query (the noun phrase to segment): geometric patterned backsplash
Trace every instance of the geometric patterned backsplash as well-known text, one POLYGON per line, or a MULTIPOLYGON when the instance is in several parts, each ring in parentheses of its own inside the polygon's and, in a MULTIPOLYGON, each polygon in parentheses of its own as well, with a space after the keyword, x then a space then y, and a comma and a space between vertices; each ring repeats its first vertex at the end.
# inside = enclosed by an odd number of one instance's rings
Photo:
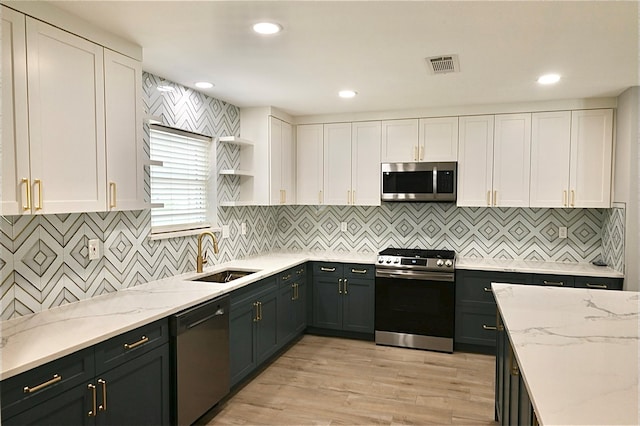
POLYGON ((383 203, 380 207, 364 206, 360 207, 344 206, 294 206, 278 207, 278 247, 295 250, 299 249, 377 252, 381 249, 390 246, 395 247, 451 249, 464 257, 555 261, 566 262, 588 262, 602 257, 601 231, 603 227, 604 209, 543 209, 521 208, 457 208, 455 204, 439 203, 383 203), (568 227, 568 239, 558 239, 558 229, 561 225, 568 227), (340 232, 340 222, 347 222, 347 232, 340 232))
MULTIPOLYGON (((215 264, 279 248, 291 250, 322 250, 375 252, 386 246, 452 248, 462 256, 585 262, 601 257, 621 272, 624 267, 624 209, 544 209, 456 208, 453 204, 430 203, 386 203, 379 207, 329 206, 218 207, 217 223, 230 226, 230 238, 219 240, 220 254, 214 257, 208 239, 206 244, 211 262, 215 264), (568 239, 556 239, 558 226, 568 226, 568 239), (247 223, 247 236, 240 236, 241 222, 247 223), (348 232, 340 232, 340 222, 347 222, 348 232)), ((0 217, 0 319, 7 319, 115 291, 141 283, 195 270, 196 238, 192 236, 152 241, 148 237, 150 230, 150 210, 139 211, 0 217), (98 239, 103 256, 99 260, 89 261, 86 247, 89 239, 98 239)), ((151 115, 163 117, 163 124, 212 136, 239 135, 239 111, 237 107, 176 84, 176 92, 162 94, 154 89, 161 78, 144 72, 143 81, 145 111, 151 115)), ((239 152, 233 145, 217 145, 217 168, 234 168, 239 163, 239 152)), ((237 177, 221 176, 218 180, 218 200, 237 199, 237 177)), ((145 125, 144 141, 147 152, 149 148, 148 129, 145 125)), ((148 195, 148 173, 145 187, 148 195)))

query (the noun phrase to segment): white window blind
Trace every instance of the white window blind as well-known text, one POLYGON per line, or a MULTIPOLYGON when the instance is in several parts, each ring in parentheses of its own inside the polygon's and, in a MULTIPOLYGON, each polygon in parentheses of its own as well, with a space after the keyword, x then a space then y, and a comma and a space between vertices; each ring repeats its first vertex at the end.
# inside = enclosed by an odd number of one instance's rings
POLYGON ((150 159, 163 162, 163 167, 151 167, 151 204, 160 204, 164 206, 151 209, 152 234, 186 231, 210 227, 207 213, 208 203, 207 197, 208 191, 207 185, 209 178, 210 151, 212 147, 211 138, 179 130, 153 124, 150 128, 150 159))

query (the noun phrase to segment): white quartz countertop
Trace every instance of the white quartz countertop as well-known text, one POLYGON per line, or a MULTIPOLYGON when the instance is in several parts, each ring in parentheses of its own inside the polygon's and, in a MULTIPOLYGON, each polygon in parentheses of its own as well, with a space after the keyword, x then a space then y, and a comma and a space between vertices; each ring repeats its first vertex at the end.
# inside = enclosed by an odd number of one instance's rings
POLYGON ((640 424, 638 374, 640 336, 639 331, 640 293, 630 292, 514 285, 493 283, 493 288, 496 301, 514 349, 514 353, 538 419, 542 425, 579 425, 640 424))
POLYGON ((86 300, 61 306, 41 312, 0 322, 0 380, 3 380, 154 321, 178 312, 308 261, 318 261, 374 264, 377 254, 366 253, 311 252, 275 252, 207 267, 202 275, 193 272, 151 282, 86 300), (193 278, 229 268, 243 270, 257 270, 258 272, 225 284, 189 281, 193 278))
POLYGON ((580 276, 617 278, 623 278, 624 274, 620 273, 609 267, 596 266, 590 263, 580 263, 558 262, 539 261, 496 259, 471 258, 460 257, 456 259, 456 269, 509 272, 547 274, 580 276))

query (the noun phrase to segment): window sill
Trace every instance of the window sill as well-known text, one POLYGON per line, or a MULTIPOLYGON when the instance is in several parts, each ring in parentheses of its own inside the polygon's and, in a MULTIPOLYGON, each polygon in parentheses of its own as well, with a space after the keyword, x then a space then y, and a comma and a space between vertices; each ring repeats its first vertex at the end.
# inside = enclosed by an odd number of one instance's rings
POLYGON ((153 241, 155 240, 159 240, 175 238, 187 236, 199 235, 203 232, 221 232, 221 227, 210 227, 208 228, 204 228, 196 229, 181 231, 168 232, 160 233, 150 233, 149 239, 153 241))

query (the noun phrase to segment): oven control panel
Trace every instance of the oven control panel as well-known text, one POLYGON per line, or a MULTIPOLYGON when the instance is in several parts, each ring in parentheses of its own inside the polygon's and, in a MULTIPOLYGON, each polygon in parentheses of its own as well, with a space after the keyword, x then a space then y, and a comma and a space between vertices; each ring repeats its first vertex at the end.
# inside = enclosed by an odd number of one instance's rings
POLYGON ((450 259, 422 258, 412 257, 406 257, 386 255, 379 255, 377 261, 377 266, 379 267, 403 269, 413 269, 437 271, 450 272, 454 270, 454 261, 450 259))

